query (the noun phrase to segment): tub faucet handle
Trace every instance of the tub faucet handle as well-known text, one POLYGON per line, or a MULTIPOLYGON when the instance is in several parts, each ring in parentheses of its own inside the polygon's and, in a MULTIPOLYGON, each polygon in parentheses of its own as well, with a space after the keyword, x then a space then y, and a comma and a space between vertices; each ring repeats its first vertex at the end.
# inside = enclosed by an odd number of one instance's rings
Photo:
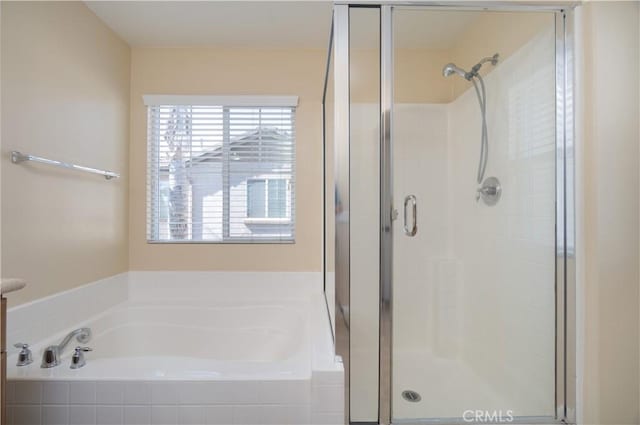
POLYGON ((32 353, 29 348, 29 344, 23 343, 18 343, 14 344, 15 349, 16 348, 22 349, 18 355, 18 359, 16 365, 17 366, 25 366, 30 364, 33 362, 32 353))
POLYGON ((76 347, 72 356, 70 368, 73 369, 78 369, 86 365, 86 361, 84 356, 84 352, 92 351, 91 347, 85 347, 80 346, 76 347))
POLYGON ((92 334, 90 328, 80 328, 68 333, 59 345, 52 345, 44 349, 41 366, 43 368, 49 368, 57 366, 60 364, 60 358, 64 349, 68 344, 75 337, 78 342, 84 344, 90 341, 92 334))

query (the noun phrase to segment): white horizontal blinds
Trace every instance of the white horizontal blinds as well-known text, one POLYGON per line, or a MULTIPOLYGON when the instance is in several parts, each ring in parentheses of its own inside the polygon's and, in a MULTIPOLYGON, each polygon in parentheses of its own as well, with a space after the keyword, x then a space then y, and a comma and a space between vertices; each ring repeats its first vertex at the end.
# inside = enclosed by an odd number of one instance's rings
POLYGON ((294 187, 294 113, 293 108, 283 108, 271 107, 265 108, 233 107, 228 109, 230 141, 229 148, 229 176, 230 180, 229 221, 228 236, 233 239, 247 239, 264 238, 274 240, 292 240, 294 235, 294 207, 295 202, 294 187))
POLYGON ((193 105, 149 105, 148 152, 148 207, 147 236, 149 241, 168 242, 288 242, 294 241, 295 217, 295 106, 234 106, 197 104, 193 105))

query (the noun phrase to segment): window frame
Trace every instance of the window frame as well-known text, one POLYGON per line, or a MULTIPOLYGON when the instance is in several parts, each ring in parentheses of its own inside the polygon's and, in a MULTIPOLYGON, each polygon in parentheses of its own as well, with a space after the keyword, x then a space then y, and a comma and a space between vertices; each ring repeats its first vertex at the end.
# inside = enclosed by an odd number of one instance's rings
POLYGON ((244 222, 248 224, 287 224, 292 222, 292 195, 291 178, 280 176, 275 177, 267 176, 265 177, 258 177, 247 179, 246 202, 246 216, 244 222), (269 217, 269 183, 272 181, 284 181, 284 217, 269 217), (253 217, 249 216, 250 194, 249 186, 251 182, 260 182, 264 182, 264 217, 253 217))
MULTIPOLYGON (((193 106, 222 107, 224 116, 223 123, 226 132, 229 127, 229 110, 242 107, 253 108, 290 108, 292 113, 291 124, 292 138, 291 142, 292 152, 290 175, 257 175, 249 177, 244 183, 246 188, 245 201, 248 201, 248 187, 250 180, 265 180, 265 196, 268 197, 268 180, 285 180, 285 218, 253 217, 239 218, 248 227, 264 225, 281 225, 289 227, 290 236, 280 235, 263 237, 235 235, 230 234, 232 219, 230 212, 230 200, 232 187, 223 183, 222 196, 222 234, 219 239, 193 239, 193 206, 190 206, 188 236, 184 239, 161 239, 159 227, 162 218, 160 208, 162 194, 160 190, 162 185, 161 168, 159 164, 159 136, 152 137, 147 133, 147 191, 146 204, 147 224, 146 239, 148 244, 295 244, 296 225, 295 218, 296 139, 296 119, 298 98, 294 96, 222 96, 144 95, 143 99, 147 109, 147 132, 151 131, 157 118, 152 117, 154 107, 171 106, 193 106), (154 181, 149 181, 153 174, 154 181), (151 166, 156 168, 151 172, 151 166)), ((221 179, 229 178, 231 140, 227 133, 223 139, 222 149, 223 153, 221 179)), ((268 199, 265 199, 265 214, 268 214, 268 199)), ((248 204, 245 204, 245 215, 248 214, 248 204)), ((206 223, 199 223, 202 227, 206 223)))

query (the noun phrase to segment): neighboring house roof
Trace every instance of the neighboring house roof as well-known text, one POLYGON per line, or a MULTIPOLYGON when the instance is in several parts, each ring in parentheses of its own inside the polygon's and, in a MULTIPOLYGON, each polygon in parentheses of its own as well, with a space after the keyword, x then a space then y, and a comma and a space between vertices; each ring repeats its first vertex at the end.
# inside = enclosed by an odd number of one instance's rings
MULTIPOLYGON (((279 142, 288 141, 292 138, 287 132, 274 127, 263 127, 249 131, 245 134, 230 141, 230 155, 235 160, 245 160, 256 161, 256 152, 264 151, 271 159, 274 155, 274 148, 281 146, 279 142)), ((187 167, 205 163, 218 162, 222 161, 223 151, 222 146, 219 146, 186 161, 187 167)), ((160 171, 168 171, 169 166, 161 166, 160 171)))

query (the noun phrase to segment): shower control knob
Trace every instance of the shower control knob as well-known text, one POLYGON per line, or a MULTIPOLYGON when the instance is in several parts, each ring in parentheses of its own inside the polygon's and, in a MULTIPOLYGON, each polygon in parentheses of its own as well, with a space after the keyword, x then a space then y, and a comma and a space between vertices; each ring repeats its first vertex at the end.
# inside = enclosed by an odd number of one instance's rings
POLYGON ((483 200, 485 204, 489 206, 493 206, 500 200, 502 192, 502 188, 499 180, 495 177, 488 177, 477 190, 476 195, 476 201, 483 200))

